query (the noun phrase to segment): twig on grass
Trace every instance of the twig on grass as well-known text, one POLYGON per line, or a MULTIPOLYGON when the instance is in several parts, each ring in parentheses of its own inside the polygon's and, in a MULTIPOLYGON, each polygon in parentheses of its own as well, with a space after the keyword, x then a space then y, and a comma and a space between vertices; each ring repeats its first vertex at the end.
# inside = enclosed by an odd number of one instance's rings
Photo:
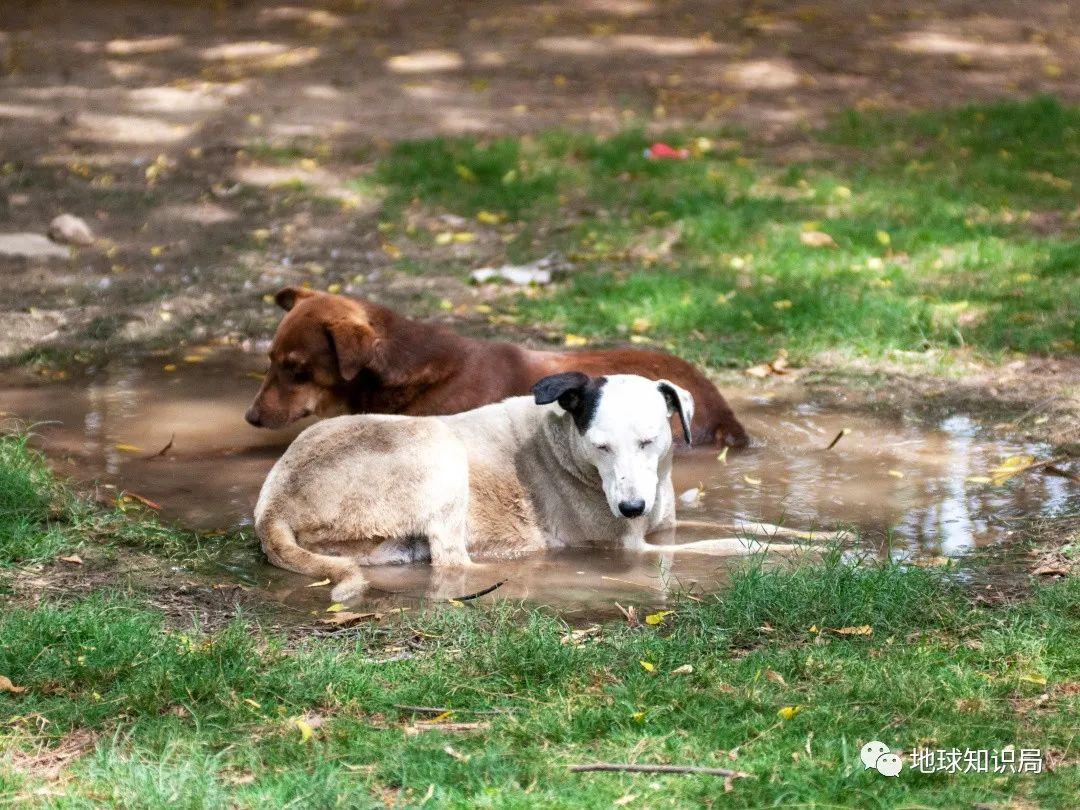
POLYGON ((665 765, 618 763, 590 763, 592 764, 570 765, 568 769, 572 772, 607 772, 618 771, 652 773, 702 774, 734 778, 746 778, 751 777, 749 773, 723 768, 686 765, 665 765))
POLYGON ((421 713, 442 714, 450 712, 454 713, 477 714, 508 714, 513 711, 505 708, 483 709, 474 709, 443 707, 411 705, 403 704, 394 704, 393 707, 401 711, 416 713, 421 713))
POLYGON ((486 721, 480 721, 476 722, 453 722, 431 723, 418 722, 410 726, 405 728, 405 733, 411 736, 428 731, 458 732, 485 731, 490 729, 490 723, 486 721))
POLYGON ((503 580, 497 582, 491 586, 476 592, 463 596, 456 597, 450 600, 452 602, 463 602, 476 599, 491 593, 501 587, 508 580, 503 580))

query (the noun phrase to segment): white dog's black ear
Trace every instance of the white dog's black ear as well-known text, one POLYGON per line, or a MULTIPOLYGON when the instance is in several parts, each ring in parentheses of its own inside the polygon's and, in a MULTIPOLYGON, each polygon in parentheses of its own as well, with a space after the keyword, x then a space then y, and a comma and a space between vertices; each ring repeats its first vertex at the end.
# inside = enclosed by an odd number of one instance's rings
POLYGON ((605 377, 591 378, 582 372, 565 372, 542 378, 531 388, 536 404, 544 405, 557 401, 561 408, 571 414, 578 429, 583 432, 588 428, 599 401, 601 389, 607 381, 605 377))
POLYGON ((667 403, 669 415, 678 412, 685 439, 688 445, 692 445, 692 438, 691 425, 694 413, 694 401, 690 392, 667 380, 662 379, 657 381, 658 388, 667 403))

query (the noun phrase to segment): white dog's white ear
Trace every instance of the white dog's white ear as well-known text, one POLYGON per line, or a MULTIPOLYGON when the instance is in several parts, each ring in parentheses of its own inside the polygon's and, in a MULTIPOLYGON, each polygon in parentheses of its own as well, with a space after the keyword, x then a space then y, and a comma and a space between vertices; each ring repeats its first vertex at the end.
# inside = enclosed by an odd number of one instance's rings
POLYGON ((668 405, 668 414, 678 413, 687 445, 692 445, 692 438, 691 425, 694 413, 694 401, 690 392, 667 380, 662 379, 657 381, 658 388, 668 405))

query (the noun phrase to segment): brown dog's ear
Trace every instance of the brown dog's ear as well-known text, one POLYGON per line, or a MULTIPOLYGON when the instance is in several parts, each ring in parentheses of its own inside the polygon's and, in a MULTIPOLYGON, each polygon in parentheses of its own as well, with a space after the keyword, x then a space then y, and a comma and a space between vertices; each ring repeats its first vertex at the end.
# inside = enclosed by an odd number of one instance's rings
POLYGON ((375 333, 371 326, 357 319, 345 318, 325 324, 325 328, 334 353, 340 376, 347 381, 353 381, 362 370, 370 367, 375 359, 376 339, 375 333))
POLYGON ((295 305, 297 301, 315 295, 315 291, 302 287, 290 286, 284 288, 277 292, 274 299, 278 306, 286 311, 290 311, 295 305))

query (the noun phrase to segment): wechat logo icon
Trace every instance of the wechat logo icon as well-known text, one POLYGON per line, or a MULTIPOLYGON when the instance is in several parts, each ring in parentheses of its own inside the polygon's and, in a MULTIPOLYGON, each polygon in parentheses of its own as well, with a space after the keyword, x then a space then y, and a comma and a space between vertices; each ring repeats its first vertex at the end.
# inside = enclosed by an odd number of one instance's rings
POLYGON ((887 745, 879 741, 870 741, 863 746, 860 752, 860 757, 865 769, 875 769, 881 774, 888 777, 897 777, 903 766, 903 761, 900 756, 891 752, 887 745))

